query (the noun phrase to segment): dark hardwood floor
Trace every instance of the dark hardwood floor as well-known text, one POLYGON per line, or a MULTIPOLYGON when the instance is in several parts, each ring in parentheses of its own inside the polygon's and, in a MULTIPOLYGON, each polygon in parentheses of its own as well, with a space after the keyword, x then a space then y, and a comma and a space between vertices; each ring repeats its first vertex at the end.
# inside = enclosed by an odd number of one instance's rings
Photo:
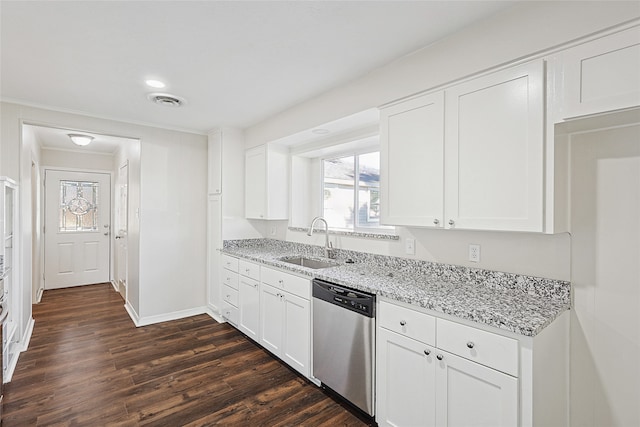
POLYGON ((28 350, 21 355, 11 383, 6 385, 3 426, 49 426, 53 425, 190 426, 218 425, 261 426, 362 426, 366 424, 347 408, 328 397, 322 390, 305 380, 230 326, 218 323, 206 315, 137 328, 125 312, 122 299, 108 283, 45 292, 41 303, 33 307, 35 326, 28 350))

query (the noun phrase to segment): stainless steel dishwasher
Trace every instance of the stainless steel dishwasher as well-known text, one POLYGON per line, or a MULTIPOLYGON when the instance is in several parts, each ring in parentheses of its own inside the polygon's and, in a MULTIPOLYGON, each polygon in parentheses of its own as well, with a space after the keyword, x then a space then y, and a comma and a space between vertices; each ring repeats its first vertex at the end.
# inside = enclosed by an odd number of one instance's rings
POLYGON ((313 279, 313 376, 322 382, 323 386, 327 387, 340 395, 370 416, 374 416, 374 385, 375 313, 375 296, 318 279, 313 279))

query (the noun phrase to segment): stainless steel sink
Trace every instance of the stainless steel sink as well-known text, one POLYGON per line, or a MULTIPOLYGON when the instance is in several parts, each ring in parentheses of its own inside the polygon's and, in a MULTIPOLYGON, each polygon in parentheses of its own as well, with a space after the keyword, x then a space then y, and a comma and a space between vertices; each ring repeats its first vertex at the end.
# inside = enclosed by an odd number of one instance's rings
POLYGON ((285 257, 280 259, 281 261, 313 269, 319 269, 333 267, 338 266, 339 264, 332 262, 303 257, 285 257))

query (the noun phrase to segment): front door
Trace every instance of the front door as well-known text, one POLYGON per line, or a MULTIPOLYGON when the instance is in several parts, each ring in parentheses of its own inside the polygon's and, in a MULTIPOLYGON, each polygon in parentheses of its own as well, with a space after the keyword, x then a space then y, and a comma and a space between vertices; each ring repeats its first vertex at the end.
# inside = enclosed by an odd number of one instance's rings
POLYGON ((108 282, 110 278, 110 232, 111 204, 110 175, 106 173, 96 173, 46 170, 45 175, 45 289, 53 289, 90 284, 108 282))

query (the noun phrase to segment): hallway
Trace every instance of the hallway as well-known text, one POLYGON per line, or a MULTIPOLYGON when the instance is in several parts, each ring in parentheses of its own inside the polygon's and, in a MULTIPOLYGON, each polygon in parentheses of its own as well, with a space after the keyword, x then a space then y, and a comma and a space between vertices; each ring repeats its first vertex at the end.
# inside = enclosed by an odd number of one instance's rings
POLYGON ((354 415, 272 357, 233 328, 203 315, 139 328, 135 327, 125 311, 121 297, 108 283, 88 286, 46 291, 40 304, 33 306, 35 326, 29 349, 21 354, 11 383, 6 385, 3 426, 88 425, 154 426, 252 425, 360 426, 365 424, 354 415))

